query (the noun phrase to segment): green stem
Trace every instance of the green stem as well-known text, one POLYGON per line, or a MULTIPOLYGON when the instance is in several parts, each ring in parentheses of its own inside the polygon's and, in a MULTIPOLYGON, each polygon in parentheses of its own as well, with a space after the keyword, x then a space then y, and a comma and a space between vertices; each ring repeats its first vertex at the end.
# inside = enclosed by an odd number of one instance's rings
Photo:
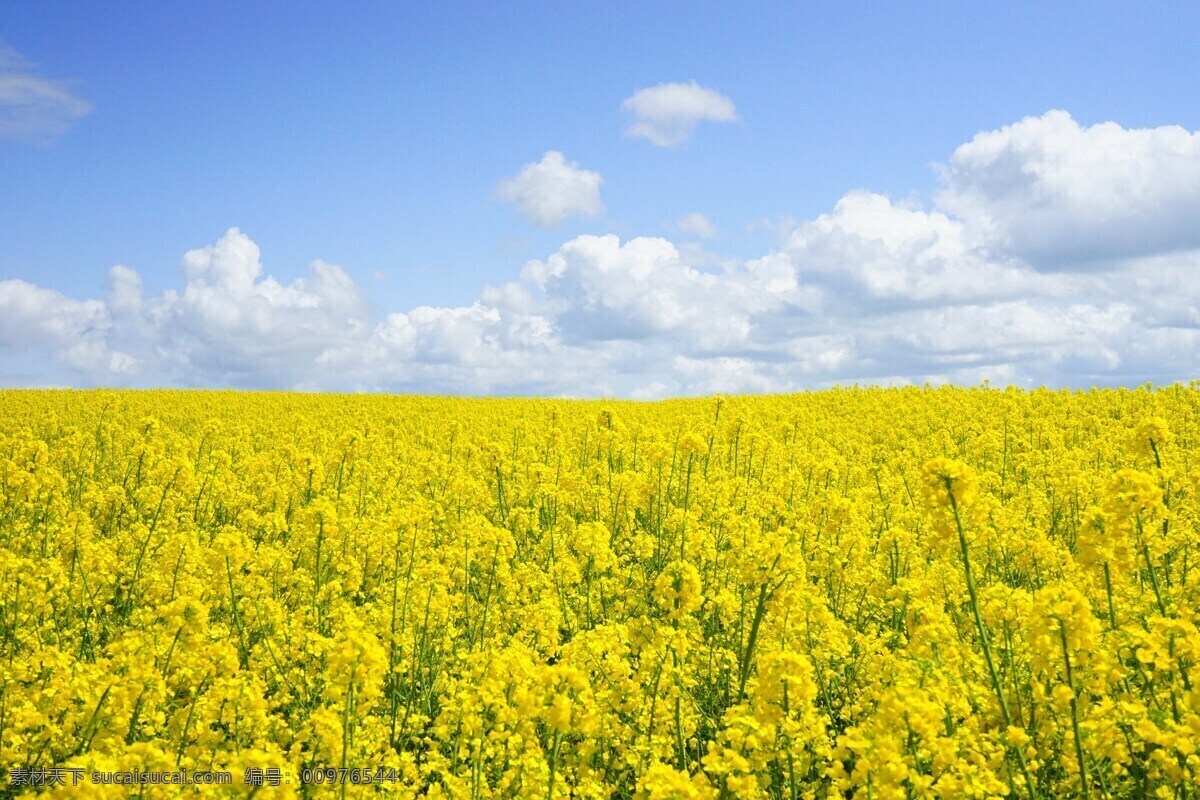
MULTIPOLYGON (((976 586, 970 562, 968 545, 959 510, 952 489, 952 480, 948 477, 942 477, 954 516, 959 540, 963 566, 974 619, 992 684, 998 700, 1003 720, 1007 729, 1011 724, 1011 716, 993 659, 987 633, 981 615, 976 586)), ((1023 752, 1016 748, 1011 748, 1017 756, 1031 800, 1035 797, 1034 787, 1023 752)))
POLYGON ((556 774, 557 770, 559 753, 562 737, 561 733, 556 732, 553 741, 548 782, 547 800, 553 800, 556 774))
POLYGON ((1068 641, 1064 621, 1059 617, 1060 631, 1060 636, 1063 652, 1067 682, 1071 691, 1070 706, 1075 748, 1080 775, 1081 789, 1084 800, 1088 800, 1089 795, 1087 774, 1079 727, 1077 707, 1077 692, 1073 678, 1073 673, 1069 655, 1068 641))
POLYGON ((1108 562, 1104 562, 1103 567, 1108 606, 1110 625, 1114 631, 1117 627, 1117 622, 1115 614, 1110 568, 1108 562))

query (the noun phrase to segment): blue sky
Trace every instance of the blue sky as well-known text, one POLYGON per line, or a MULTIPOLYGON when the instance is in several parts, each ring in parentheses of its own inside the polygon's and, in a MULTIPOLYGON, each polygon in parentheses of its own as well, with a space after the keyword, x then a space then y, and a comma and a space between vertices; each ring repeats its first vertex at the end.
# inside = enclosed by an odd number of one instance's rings
POLYGON ((1200 262, 1187 220, 1200 208, 1200 144, 1200 13, 1193 4, 977 4, 611 3, 431 4, 34 3, 6 8, 0 34, 0 385, 176 385, 653 396, 719 391, 771 391, 848 382, 977 381, 1087 385, 1193 378, 1198 297, 1178 292, 1200 262), (676 142, 628 133, 647 118, 651 127, 674 119, 676 142), (184 268, 184 252, 205 248, 208 261, 184 268), (313 260, 336 266, 334 277, 309 274, 313 260), (136 304, 116 288, 139 282, 136 304), (637 91, 675 86, 631 104, 637 91), (535 197, 541 217, 517 199, 535 197))

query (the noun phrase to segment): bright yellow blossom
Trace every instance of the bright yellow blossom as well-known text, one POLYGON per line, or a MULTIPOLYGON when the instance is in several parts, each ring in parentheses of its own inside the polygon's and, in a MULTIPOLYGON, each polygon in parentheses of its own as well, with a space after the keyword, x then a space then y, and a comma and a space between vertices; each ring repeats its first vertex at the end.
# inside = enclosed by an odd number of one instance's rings
POLYGON ((1200 500, 1200 385, 1087 392, 936 388, 840 389, 787 396, 702 398, 655 403, 245 393, 0 391, 0 778, 5 796, 98 797, 595 798, 654 800, 902 798, 1196 797, 1200 779, 1200 500), (230 771, 231 786, 15 785, 12 776, 43 767, 97 771, 230 771), (373 769, 372 782, 300 786, 300 777, 340 770, 373 769), (278 769, 292 781, 255 790, 242 780, 256 769, 278 769))

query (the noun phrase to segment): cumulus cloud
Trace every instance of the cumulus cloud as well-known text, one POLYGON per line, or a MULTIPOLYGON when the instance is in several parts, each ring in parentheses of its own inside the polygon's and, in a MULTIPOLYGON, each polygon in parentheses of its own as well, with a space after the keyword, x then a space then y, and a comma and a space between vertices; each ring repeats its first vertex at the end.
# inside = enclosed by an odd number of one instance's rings
POLYGON ((944 186, 937 203, 959 219, 996 250, 1022 258, 1039 269, 1051 270, 1103 265, 1113 260, 1200 247, 1200 133, 1175 126, 1128 130, 1111 121, 1084 128, 1065 111, 1054 111, 975 136, 955 150, 944 173, 944 186))
MULTIPOLYGON (((826 214, 793 223, 771 251, 752 259, 712 259, 692 246, 657 237, 577 236, 499 284, 483 287, 476 301, 465 306, 377 310, 349 274, 336 265, 314 260, 307 276, 284 284, 270 275, 254 242, 235 227, 211 245, 186 252, 180 264, 181 286, 148 297, 138 272, 120 265, 110 269, 105 299, 77 299, 19 280, 0 281, 0 381, 29 383, 26 370, 40 352, 77 384, 190 385, 460 393, 657 397, 695 393, 783 391, 841 383, 980 382, 1082 386, 1191 379, 1200 367, 1200 250, 1189 227, 1163 225, 1154 238, 1097 258, 1087 237, 1037 240, 1018 202, 967 167, 960 147, 933 206, 863 191, 848 192, 826 214), (1087 266, 1068 270, 1053 265, 1062 262, 1087 266)), ((1135 210, 1096 205, 1070 186, 1042 211, 1080 229, 1090 226, 1090 212, 1117 226, 1135 210)), ((1158 142, 1154 134, 1116 129, 1097 139, 1084 135, 1065 159, 1108 165, 1109 177, 1088 174, 1079 181, 1117 181, 1111 137, 1158 142)), ((1027 144, 1010 149, 1005 174, 1036 176, 1025 182, 1031 204, 1040 196, 1048 146, 1027 144)), ((1052 138, 1075 123, 1050 114, 1018 136, 1052 138)), ((1129 195, 1136 208, 1165 207, 1152 186, 1129 195)), ((1189 189, 1164 177, 1160 193, 1183 203, 1189 189)), ((1169 152, 1184 152, 1183 138, 1168 130, 1169 152)), ((1143 164, 1142 151, 1130 146, 1131 162, 1143 164)))
POLYGON ((603 213, 604 208, 600 198, 600 190, 603 180, 599 173, 581 168, 577 162, 568 161, 560 151, 547 151, 539 162, 526 164, 518 174, 501 182, 497 188, 498 196, 514 205, 521 216, 537 226, 549 228, 572 216, 595 217, 603 213))
POLYGON ((35 139, 56 136, 65 132, 79 119, 91 112, 91 105, 73 92, 65 82, 37 75, 32 64, 15 51, 0 45, 0 136, 35 139))
POLYGON ((738 120, 736 108, 730 99, 717 91, 703 87, 693 81, 686 83, 663 83, 638 91, 622 102, 622 109, 633 116, 633 121, 626 129, 627 135, 646 139, 660 147, 674 147, 689 139, 697 125, 702 121, 733 122, 738 120))
POLYGON ((913 203, 896 203, 881 194, 855 190, 842 197, 831 212, 797 225, 788 237, 782 252, 803 268, 809 281, 824 287, 846 304, 883 306, 916 303, 962 302, 986 298, 996 300, 1033 294, 1059 294, 1069 290, 1064 281, 1038 274, 1018 260, 991 257, 973 245, 965 224, 938 211, 928 211, 913 203))
POLYGON ((291 385, 310 375, 308 366, 331 345, 361 339, 367 331, 369 306, 363 292, 341 267, 318 260, 311 263, 308 276, 284 285, 271 276, 263 277, 258 246, 235 227, 212 246, 187 251, 180 266, 185 282, 183 291, 169 290, 143 304, 141 324, 148 327, 163 369, 180 382, 215 382, 226 385, 291 385))
POLYGON ((134 362, 128 355, 112 349, 107 341, 112 328, 112 321, 107 304, 98 300, 77 301, 51 290, 16 279, 0 281, 0 352, 5 350, 18 352, 46 348, 60 365, 85 378, 112 372, 122 373, 130 371, 134 362))

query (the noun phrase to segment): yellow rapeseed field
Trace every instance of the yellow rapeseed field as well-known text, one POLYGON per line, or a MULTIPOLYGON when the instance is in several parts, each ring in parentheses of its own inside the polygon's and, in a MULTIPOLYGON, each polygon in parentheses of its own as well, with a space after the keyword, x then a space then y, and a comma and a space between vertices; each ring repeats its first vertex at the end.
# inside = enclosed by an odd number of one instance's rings
POLYGON ((727 397, 647 403, 188 392, 0 392, 0 795, 65 797, 736 798, 1200 798, 1200 448, 1200 387, 1087 392, 942 389, 853 389, 774 397, 727 397), (169 785, 148 776, 230 773, 226 784, 169 785))

